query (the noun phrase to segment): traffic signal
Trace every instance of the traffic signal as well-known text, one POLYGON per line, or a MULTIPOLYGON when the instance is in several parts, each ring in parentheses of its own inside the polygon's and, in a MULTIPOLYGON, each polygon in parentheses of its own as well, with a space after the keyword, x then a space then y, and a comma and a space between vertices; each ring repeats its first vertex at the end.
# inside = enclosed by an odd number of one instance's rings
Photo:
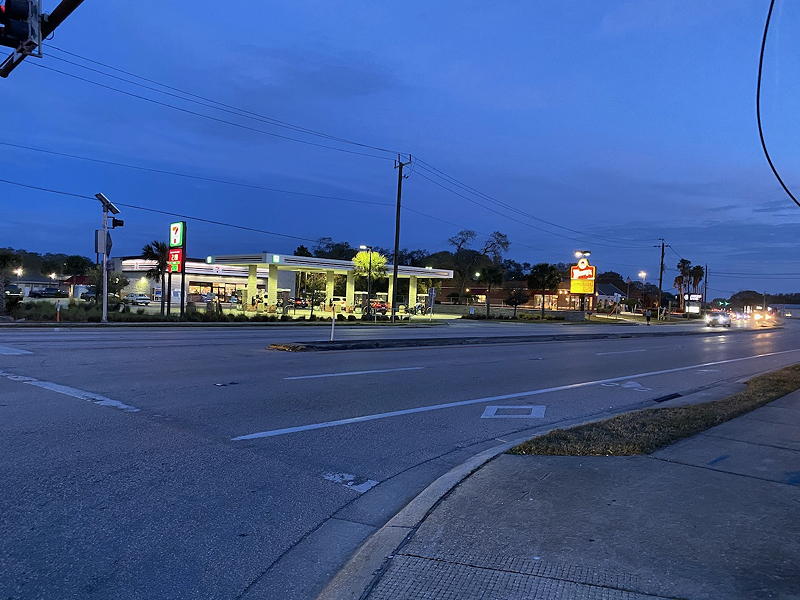
POLYGON ((17 49, 26 54, 31 54, 39 49, 41 42, 41 0, 6 0, 4 6, 0 6, 0 45, 6 46, 17 49))
POLYGON ((112 228, 122 227, 124 226, 124 222, 122 219, 112 218, 112 222, 111 224, 112 228))

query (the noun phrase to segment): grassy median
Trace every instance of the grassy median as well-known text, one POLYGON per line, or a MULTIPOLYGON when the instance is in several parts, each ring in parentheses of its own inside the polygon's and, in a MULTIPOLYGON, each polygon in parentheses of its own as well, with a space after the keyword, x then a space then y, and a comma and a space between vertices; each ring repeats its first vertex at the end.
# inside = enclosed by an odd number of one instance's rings
POLYGON ((800 363, 780 370, 755 377, 748 381, 746 389, 721 400, 700 404, 677 407, 648 409, 618 416, 607 420, 563 430, 558 429, 512 448, 508 453, 526 455, 610 456, 646 454, 746 413, 800 388, 800 363))

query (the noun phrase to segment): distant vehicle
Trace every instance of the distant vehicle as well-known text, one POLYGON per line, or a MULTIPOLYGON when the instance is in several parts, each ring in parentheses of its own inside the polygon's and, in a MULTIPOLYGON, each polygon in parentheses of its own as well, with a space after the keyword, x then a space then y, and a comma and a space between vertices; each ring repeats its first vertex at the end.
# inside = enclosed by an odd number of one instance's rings
POLYGON ((710 327, 719 326, 727 327, 731 327, 731 318, 729 314, 724 312, 713 312, 706 314, 705 319, 706 324, 710 327))
POLYGON ((10 284, 5 287, 5 291, 4 293, 6 300, 17 300, 22 299, 23 293, 20 287, 14 284, 10 284))
POLYGON ((215 294, 211 293, 206 293, 201 295, 201 301, 204 302, 213 302, 216 298, 215 294))
POLYGON ((774 325, 775 321, 774 317, 766 312, 757 311, 751 314, 754 321, 754 324, 763 327, 770 327, 774 325))
POLYGON ((35 289, 30 292, 30 297, 37 298, 64 298, 68 297, 67 292, 59 288, 53 287, 48 287, 44 288, 35 289))
POLYGON ((240 299, 235 295, 231 295, 229 299, 229 302, 233 304, 235 304, 240 303, 240 299))
POLYGON ((307 300, 303 298, 289 298, 287 304, 289 307, 300 308, 304 309, 308 308, 309 304, 307 300))
POLYGON ((123 302, 127 304, 148 306, 151 302, 151 301, 148 295, 141 293, 129 293, 124 297, 123 302))

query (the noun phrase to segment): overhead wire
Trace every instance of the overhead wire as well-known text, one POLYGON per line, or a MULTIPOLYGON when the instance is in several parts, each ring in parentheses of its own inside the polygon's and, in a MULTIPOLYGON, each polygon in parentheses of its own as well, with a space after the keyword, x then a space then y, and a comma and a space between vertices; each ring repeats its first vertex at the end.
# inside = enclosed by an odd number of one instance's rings
POLYGON ((757 81, 756 96, 756 112, 758 131, 762 149, 769 165, 774 175, 786 193, 799 208, 800 202, 790 190, 779 173, 771 157, 767 147, 763 130, 761 111, 761 98, 763 66, 765 51, 769 28, 774 7, 775 0, 770 0, 770 2, 764 26, 759 56, 757 81))
MULTIPOLYGON (((216 110, 220 110, 239 117, 250 118, 273 125, 285 126, 295 131, 318 135, 325 138, 385 152, 397 153, 392 150, 326 134, 318 131, 302 127, 211 99, 180 88, 174 87, 111 65, 85 57, 73 52, 48 44, 48 46, 60 52, 108 69, 125 74, 179 93, 183 96, 148 86, 56 56, 49 56, 51 58, 109 77, 159 93, 164 94, 216 110), (184 96, 197 98, 205 102, 200 102, 184 96)), ((450 183, 470 193, 475 194, 506 209, 536 221, 586 237, 604 238, 596 234, 588 234, 538 217, 477 190, 438 169, 426 161, 419 160, 430 175, 440 176, 450 183)), ((171 108, 206 118, 286 139, 350 153, 355 153, 349 150, 310 142, 289 136, 281 136, 272 132, 266 132, 193 111, 141 96, 70 73, 42 65, 37 65, 83 81, 171 108)), ((376 158, 389 158, 363 153, 357 153, 376 158)), ((412 174, 416 166, 416 162, 413 163, 412 174)), ((497 210, 492 212, 502 216, 497 210)))
POLYGON ((0 141, 0 145, 72 159, 125 168, 190 179, 228 185, 292 195, 296 195, 316 198, 369 205, 392 207, 393 203, 354 199, 337 196, 288 190, 261 185, 209 177, 162 169, 78 155, 41 148, 8 142, 0 141))
MULTIPOLYGON (((623 238, 612 239, 598 234, 589 233, 561 225, 534 215, 515 206, 483 192, 455 178, 422 159, 415 157, 415 160, 419 162, 422 169, 432 175, 437 176, 451 184, 465 191, 504 208, 533 220, 573 233, 577 234, 585 238, 590 237, 594 237, 618 244, 619 241, 641 244, 647 240, 627 240, 623 238)), ((629 246, 628 247, 644 248, 647 246, 629 246)))
POLYGON ((384 156, 327 145, 260 129, 243 124, 202 113, 161 101, 95 81, 87 78, 42 64, 28 61, 24 64, 51 71, 106 89, 139 99, 147 102, 187 114, 199 117, 219 123, 236 127, 245 130, 285 140, 346 153, 384 160, 393 160, 395 159, 384 156))
MULTIPOLYGON (((293 124, 273 117, 245 109, 210 98, 142 76, 127 70, 95 60, 50 44, 45 44, 46 47, 54 49, 59 52, 72 56, 79 59, 162 87, 206 102, 210 102, 221 107, 232 110, 264 120, 274 125, 344 143, 375 150, 395 154, 402 153, 397 150, 372 145, 293 124)), ((71 63, 86 69, 90 68, 71 61, 71 63)), ((67 62, 65 59, 50 55, 50 57, 67 62)), ((113 76, 94 69, 90 69, 108 76, 113 76)))
MULTIPOLYGON (((289 234, 271 231, 202 217, 171 211, 162 210, 129 203, 121 202, 115 200, 115 205, 137 210, 176 217, 199 222, 222 226, 274 236, 303 241, 313 242, 316 243, 319 239, 310 238, 289 234)), ((33 185, 6 179, 0 177, 0 183, 4 183, 20 187, 64 196, 90 200, 96 200, 95 196, 74 193, 56 189, 33 185)))

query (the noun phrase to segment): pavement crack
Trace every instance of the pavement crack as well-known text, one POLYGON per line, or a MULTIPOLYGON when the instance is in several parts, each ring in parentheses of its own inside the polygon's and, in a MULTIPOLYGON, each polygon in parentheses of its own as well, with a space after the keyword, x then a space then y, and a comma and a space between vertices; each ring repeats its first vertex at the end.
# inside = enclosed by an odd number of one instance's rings
POLYGON ((688 467, 708 470, 732 476, 747 478, 779 485, 783 485, 793 487, 797 487, 797 484, 787 483, 782 481, 740 473, 730 471, 721 469, 716 469, 709 466, 699 465, 684 462, 665 458, 649 455, 643 457, 677 465, 688 467))
POLYGON ((402 556, 437 562, 445 564, 463 566, 482 570, 512 574, 535 578, 572 583, 594 588, 609 590, 630 592, 653 598, 660 600, 688 600, 687 598, 675 596, 665 596, 641 591, 627 587, 623 587, 610 585, 605 585, 571 579, 567 579, 538 574, 527 573, 519 570, 489 567, 468 562, 447 560, 441 558, 424 556, 416 554, 406 553, 398 553, 394 556, 402 556))
POLYGON ((778 445, 774 444, 762 443, 739 439, 715 434, 706 433, 702 434, 699 434, 708 437, 743 443, 756 446, 772 448, 786 450, 794 452, 800 452, 800 449, 791 447, 778 445))

